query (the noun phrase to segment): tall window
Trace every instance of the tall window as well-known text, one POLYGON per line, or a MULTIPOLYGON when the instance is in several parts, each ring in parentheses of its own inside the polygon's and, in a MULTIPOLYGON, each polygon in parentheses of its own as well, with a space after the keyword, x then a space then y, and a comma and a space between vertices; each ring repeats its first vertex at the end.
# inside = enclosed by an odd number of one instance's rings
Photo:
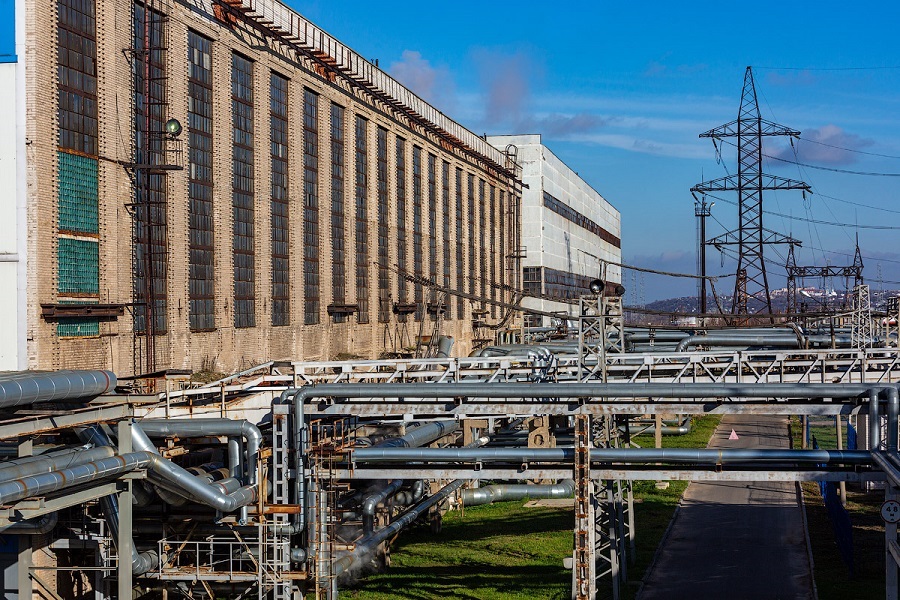
MULTIPOLYGON (((483 299, 487 297, 487 271, 488 251, 486 239, 489 234, 486 227, 486 213, 485 180, 478 179, 478 220, 479 242, 480 270, 479 274, 480 286, 480 297, 483 299)), ((481 305, 482 309, 485 308, 485 303, 482 299, 481 305)))
MULTIPOLYGON (((450 237, 450 167, 449 162, 445 161, 442 164, 442 173, 441 177, 442 189, 442 227, 443 273, 443 283, 444 287, 450 287, 451 283, 451 260, 450 237)), ((446 295, 445 319, 452 319, 451 300, 452 296, 446 295)))
POLYGON ((271 154, 271 245, 272 267, 272 326, 287 326, 290 321, 289 215, 288 179, 289 175, 288 160, 288 80, 275 73, 270 73, 270 132, 271 154))
MULTIPOLYGON (((332 268, 332 289, 333 303, 342 304, 346 302, 346 245, 345 222, 345 188, 344 184, 345 158, 345 110, 341 105, 331 104, 331 187, 332 199, 331 206, 332 268)), ((348 319, 345 313, 338 312, 333 315, 334 322, 343 322, 348 319)))
POLYGON ((499 254, 500 263, 499 268, 500 299, 505 301, 508 297, 506 286, 507 256, 505 222, 505 191, 499 190, 498 215, 499 254))
MULTIPOLYGON (((422 207, 422 149, 414 145, 413 150, 413 272, 416 278, 423 278, 423 248, 422 207)), ((421 283, 414 283, 414 301, 416 305, 416 320, 422 319, 423 289, 421 283)))
POLYGON ((189 30, 188 35, 188 61, 189 65, 188 88, 188 143, 189 283, 189 326, 192 331, 212 330, 215 326, 214 286, 215 272, 214 245, 212 139, 212 85, 211 40, 189 30))
MULTIPOLYGON (((490 288, 489 292, 491 300, 497 300, 497 289, 496 284, 497 280, 496 273, 498 259, 496 243, 498 234, 496 223, 496 191, 494 186, 490 184, 489 191, 489 221, 488 228, 489 250, 488 256, 490 263, 489 270, 489 279, 488 284, 490 288)), ((492 317, 496 319, 496 304, 492 303, 490 308, 492 317)))
POLYGON ((437 233, 438 229, 437 208, 437 184, 436 180, 437 174, 436 164, 437 160, 435 155, 428 153, 428 202, 427 206, 428 212, 428 236, 429 258, 429 281, 436 282, 438 269, 437 260, 437 233))
MULTIPOLYGON (((90 0, 59 0, 58 5, 57 39, 58 45, 58 153, 57 289, 59 302, 99 303, 99 243, 96 39, 95 3, 90 0)), ((99 320, 87 318, 61 319, 57 326, 57 334, 61 337, 99 335, 99 320)))
POLYGON ((377 206, 378 238, 378 246, 377 251, 378 269, 379 311, 378 321, 384 323, 390 320, 390 308, 389 303, 390 283, 388 265, 389 258, 388 243, 389 232, 388 221, 389 216, 388 197, 388 131, 380 126, 377 130, 377 188, 378 202, 377 206))
POLYGON ((303 133, 304 149, 304 210, 303 214, 304 226, 303 260, 304 290, 304 325, 319 324, 320 303, 319 268, 319 224, 318 191, 318 95, 305 88, 304 93, 303 133))
POLYGON ((367 139, 367 129, 368 121, 364 118, 357 115, 355 120, 356 174, 356 278, 358 313, 358 323, 369 323, 369 272, 367 212, 368 177, 367 162, 368 158, 367 139))
POLYGON ((401 275, 398 279, 398 297, 400 302, 406 302, 407 296, 407 281, 404 276, 407 272, 407 238, 406 221, 407 217, 406 182, 405 140, 398 137, 396 141, 396 188, 397 210, 397 264, 401 275))
POLYGON ((232 107, 233 145, 232 175, 234 287, 234 324, 236 328, 255 327, 255 303, 254 190, 253 64, 250 60, 237 54, 232 54, 232 107))
MULTIPOLYGON (((463 186, 464 185, 462 168, 456 168, 455 186, 456 194, 455 214, 456 218, 456 290, 465 291, 464 258, 464 242, 466 229, 463 222, 464 208, 463 186)), ((463 298, 457 296, 457 318, 461 320, 465 318, 465 304, 463 298)))
POLYGON ((134 73, 135 125, 135 177, 134 240, 135 332, 146 332, 148 327, 148 310, 151 315, 150 332, 154 334, 166 333, 167 254, 166 211, 167 190, 165 173, 150 167, 166 165, 164 124, 168 116, 165 112, 166 90, 164 20, 159 12, 146 10, 141 4, 134 4, 134 47, 137 51, 134 73))
POLYGON ((477 290, 476 287, 477 278, 476 273, 476 265, 482 262, 476 253, 477 248, 476 243, 478 234, 477 225, 477 201, 474 189, 474 174, 468 174, 467 187, 467 194, 469 202, 469 209, 467 219, 468 226, 467 233, 469 249, 468 273, 469 281, 469 293, 474 296, 477 290))

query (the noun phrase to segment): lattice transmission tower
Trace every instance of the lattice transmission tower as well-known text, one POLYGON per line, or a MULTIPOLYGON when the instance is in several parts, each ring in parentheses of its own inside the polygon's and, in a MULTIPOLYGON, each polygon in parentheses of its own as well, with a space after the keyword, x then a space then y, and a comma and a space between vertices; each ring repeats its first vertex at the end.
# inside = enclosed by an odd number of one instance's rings
POLYGON ((735 286, 731 309, 737 324, 748 324, 751 315, 769 315, 773 312, 764 256, 764 246, 772 244, 800 245, 800 241, 762 227, 763 190, 794 190, 811 191, 806 183, 764 173, 762 169, 763 137, 780 136, 799 138, 800 132, 761 118, 751 66, 746 68, 738 119, 700 134, 700 138, 711 138, 718 154, 722 151, 719 142, 726 138, 737 138, 738 160, 738 173, 700 183, 690 189, 693 194, 738 191, 739 227, 705 242, 721 250, 723 246, 738 246, 738 256, 735 286))

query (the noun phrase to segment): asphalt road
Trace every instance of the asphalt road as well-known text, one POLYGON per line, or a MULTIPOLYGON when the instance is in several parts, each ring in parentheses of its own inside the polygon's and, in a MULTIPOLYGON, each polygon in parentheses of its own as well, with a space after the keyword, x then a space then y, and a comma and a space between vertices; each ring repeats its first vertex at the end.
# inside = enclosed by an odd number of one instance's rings
MULTIPOLYGON (((794 483, 772 482, 751 483, 745 482, 704 483, 694 482, 688 486, 679 511, 638 596, 638 600, 677 599, 815 599, 801 512, 794 483)), ((709 448, 788 448, 787 417, 726 414, 710 443, 709 448), (739 440, 728 440, 732 427, 739 436, 739 440)))

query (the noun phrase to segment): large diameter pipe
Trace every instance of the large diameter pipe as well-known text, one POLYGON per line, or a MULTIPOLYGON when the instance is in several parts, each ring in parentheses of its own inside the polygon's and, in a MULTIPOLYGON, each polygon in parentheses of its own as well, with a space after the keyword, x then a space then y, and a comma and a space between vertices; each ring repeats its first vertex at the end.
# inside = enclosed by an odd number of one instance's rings
POLYGON ((403 484, 403 479, 396 479, 391 481, 381 489, 375 492, 369 494, 363 499, 362 506, 362 514, 363 530, 365 535, 369 535, 374 531, 375 519, 375 513, 378 505, 398 491, 403 484))
MULTIPOLYGON (((797 450, 775 449, 693 449, 671 448, 599 448, 591 450, 591 463, 609 463, 636 464, 656 463, 698 464, 737 464, 751 462, 819 464, 872 464, 870 452, 866 450, 797 450)), ((574 460, 575 448, 361 448, 352 451, 352 461, 359 463, 395 463, 417 462, 436 463, 459 462, 544 463, 568 463, 574 460)))
POLYGON ((404 447, 411 448, 423 446, 443 437, 458 430, 459 426, 458 421, 451 420, 433 422, 409 429, 405 435, 398 437, 386 439, 375 447, 387 448, 392 447, 404 447))
POLYGON ((503 501, 520 500, 526 498, 538 499, 553 498, 567 498, 573 496, 575 487, 573 480, 566 480, 554 485, 524 484, 498 484, 472 489, 463 490, 461 496, 463 506, 473 506, 503 501))
POLYGON ((46 402, 91 398, 113 390, 117 382, 116 376, 110 371, 100 370, 69 370, 43 373, 33 372, 24 372, 0 377, 0 408, 46 402))
POLYGON ((116 452, 110 447, 96 447, 92 448, 82 448, 75 450, 71 449, 48 453, 37 457, 29 457, 28 461, 20 462, 16 460, 0 463, 0 481, 25 477, 53 471, 86 463, 113 456, 116 452))
POLYGON ((146 452, 135 452, 127 454, 114 456, 60 470, 28 476, 15 480, 0 482, 0 504, 7 504, 25 498, 45 495, 60 490, 114 477, 151 466, 154 461, 153 455, 146 452))
POLYGON ((462 486, 465 480, 456 480, 415 506, 406 510, 387 526, 357 541, 352 551, 335 561, 332 566, 334 576, 338 576, 350 569, 353 565, 369 556, 380 544, 389 539, 414 522, 426 511, 444 500, 462 486))

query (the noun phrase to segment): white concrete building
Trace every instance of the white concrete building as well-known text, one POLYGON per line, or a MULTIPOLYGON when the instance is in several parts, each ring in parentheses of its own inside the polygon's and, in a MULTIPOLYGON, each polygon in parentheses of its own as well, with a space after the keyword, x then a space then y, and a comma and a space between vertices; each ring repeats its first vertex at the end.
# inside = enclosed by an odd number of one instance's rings
MULTIPOLYGON (((522 305, 541 310, 573 315, 577 313, 577 303, 554 301, 549 298, 571 301, 588 292, 588 283, 601 276, 606 281, 621 282, 621 268, 607 263, 621 263, 620 214, 604 197, 542 144, 540 135, 504 135, 487 137, 490 143, 502 151, 514 145, 518 161, 522 166, 522 179, 526 187, 522 195, 523 284, 526 291, 544 298, 525 298, 522 305)), ((551 325, 546 319, 528 318, 530 325, 551 325)))

